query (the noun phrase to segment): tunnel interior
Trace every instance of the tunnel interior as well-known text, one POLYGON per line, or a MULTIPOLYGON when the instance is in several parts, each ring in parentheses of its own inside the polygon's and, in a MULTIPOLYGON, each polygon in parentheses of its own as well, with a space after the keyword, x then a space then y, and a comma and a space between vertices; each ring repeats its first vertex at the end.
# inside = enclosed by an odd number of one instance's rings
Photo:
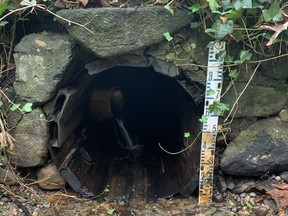
MULTIPOLYGON (((190 194, 197 186, 197 180, 199 163, 200 145, 199 135, 200 125, 198 120, 202 109, 202 105, 197 105, 193 99, 175 79, 157 72, 153 68, 123 67, 115 67, 89 77, 89 81, 79 87, 72 88, 72 92, 80 92, 75 98, 74 103, 69 103, 68 98, 63 92, 57 95, 52 112, 57 125, 64 121, 67 125, 76 125, 70 133, 62 138, 63 144, 51 144, 50 149, 51 154, 60 172, 73 189, 86 197, 94 198, 109 186, 109 199, 153 199, 181 193, 185 195, 190 194), (76 115, 66 106, 72 106, 76 113, 81 113, 77 124, 73 123, 76 115), (184 149, 189 145, 193 146, 178 154, 173 154, 184 149), (186 132, 190 132, 190 137, 183 137, 186 132), (67 114, 67 110, 72 114, 67 114)), ((53 129, 58 131, 54 139, 58 139, 67 127, 62 128, 58 126, 53 129)))

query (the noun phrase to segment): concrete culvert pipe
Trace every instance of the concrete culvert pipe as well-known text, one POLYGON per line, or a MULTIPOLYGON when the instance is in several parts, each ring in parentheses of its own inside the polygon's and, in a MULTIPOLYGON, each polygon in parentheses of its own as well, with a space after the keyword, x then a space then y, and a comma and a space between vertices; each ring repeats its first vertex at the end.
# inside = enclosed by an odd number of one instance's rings
POLYGON ((52 122, 51 127, 54 132, 51 139, 50 151, 53 159, 60 172, 74 190, 85 197, 96 198, 109 184, 109 193, 105 195, 111 199, 154 199, 160 197, 164 197, 180 193, 185 196, 189 195, 196 189, 198 182, 199 159, 200 149, 200 138, 199 134, 200 128, 199 117, 202 111, 202 105, 196 105, 193 99, 179 83, 176 78, 172 78, 156 72, 151 68, 123 67, 115 67, 91 76, 83 75, 79 82, 67 88, 60 89, 55 99, 50 118, 52 122), (178 154, 170 154, 183 150, 193 143, 192 147, 178 154), (183 137, 186 132, 190 132, 190 137, 183 137))

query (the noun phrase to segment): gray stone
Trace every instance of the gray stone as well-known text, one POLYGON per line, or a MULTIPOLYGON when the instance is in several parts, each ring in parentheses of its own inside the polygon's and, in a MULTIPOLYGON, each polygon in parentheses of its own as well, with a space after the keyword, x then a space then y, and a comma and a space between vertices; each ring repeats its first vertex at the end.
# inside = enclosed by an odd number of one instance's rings
POLYGON ((280 172, 280 177, 286 182, 284 183, 288 183, 288 171, 286 171, 281 173, 280 172))
MULTIPOLYGON (((237 110, 235 116, 236 118, 253 116, 256 117, 265 117, 279 113, 284 106, 287 100, 286 96, 282 93, 270 87, 255 86, 249 85, 242 96, 238 102, 237 110)), ((222 102, 230 104, 231 108, 235 102, 237 97, 244 88, 247 83, 235 83, 235 90, 233 86, 222 98, 222 102), (237 94, 238 95, 234 94, 236 89, 237 94)))
POLYGON ((280 119, 283 121, 288 121, 288 110, 284 109, 282 110, 281 111, 279 114, 280 119))
POLYGON ((64 18, 84 25, 91 30, 94 34, 81 26, 69 23, 58 18, 59 21, 64 24, 71 36, 77 40, 81 45, 89 50, 99 57, 106 57, 119 55, 131 52, 132 51, 144 48, 159 42, 164 39, 163 33, 168 32, 172 34, 178 31, 189 24, 193 18, 192 14, 185 10, 174 10, 174 15, 171 15, 169 11, 162 7, 153 7, 127 8, 97 8, 68 10, 61 10, 56 14, 64 18))
POLYGON ((160 59, 152 58, 151 59, 152 65, 155 71, 171 77, 175 77, 175 76, 179 75, 179 69, 172 63, 167 62, 160 59))
POLYGON ((20 167, 31 167, 43 165, 45 163, 48 156, 48 146, 49 130, 46 118, 43 111, 39 108, 34 108, 31 113, 25 114, 19 123, 16 128, 11 131, 11 135, 16 139, 13 152, 11 155, 11 161, 15 164, 20 167))
POLYGON ((36 174, 37 176, 38 184, 40 188, 48 190, 53 190, 60 189, 66 186, 66 182, 65 180, 60 174, 54 163, 48 163, 43 167, 38 170, 36 174))
POLYGON ((280 121, 279 118, 272 118, 268 119, 259 120, 240 133, 234 140, 230 142, 223 154, 220 163, 221 169, 228 174, 248 176, 258 176, 267 173, 279 172, 287 170, 288 164, 287 157, 288 159, 288 136, 287 132, 288 122, 280 121))
POLYGON ((261 71, 262 74, 268 77, 279 80, 288 78, 287 70, 287 66, 288 56, 284 56, 286 57, 279 58, 275 60, 271 61, 268 61, 261 63, 262 70, 261 71))
POLYGON ((16 80, 14 84, 14 87, 17 94, 28 101, 34 103, 44 103, 53 97, 56 93, 57 87, 62 80, 63 76, 67 76, 70 72, 71 63, 76 54, 75 44, 71 38, 68 35, 56 33, 49 33, 45 34, 31 34, 24 37, 17 45, 14 50, 15 52, 14 56, 16 67, 16 80))
POLYGON ((109 69, 118 66, 138 67, 150 67, 151 63, 148 58, 143 55, 139 55, 127 54, 129 55, 124 55, 113 57, 105 58, 101 58, 94 61, 85 65, 85 67, 88 71, 88 75, 93 75, 109 69))

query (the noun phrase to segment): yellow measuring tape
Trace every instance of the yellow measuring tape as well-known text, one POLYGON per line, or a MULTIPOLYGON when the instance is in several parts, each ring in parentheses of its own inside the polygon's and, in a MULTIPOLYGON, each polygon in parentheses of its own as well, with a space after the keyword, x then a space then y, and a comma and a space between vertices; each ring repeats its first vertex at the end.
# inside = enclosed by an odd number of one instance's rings
POLYGON ((209 48, 207 75, 205 96, 204 113, 204 117, 205 115, 207 120, 203 124, 202 134, 201 149, 200 162, 199 185, 199 205, 207 204, 212 201, 213 191, 214 160, 215 153, 216 141, 218 122, 218 115, 214 114, 209 111, 209 106, 215 102, 220 102, 220 98, 222 86, 222 82, 223 66, 224 62, 223 59, 219 59, 217 55, 221 51, 225 51, 225 42, 215 42, 211 48, 209 48))

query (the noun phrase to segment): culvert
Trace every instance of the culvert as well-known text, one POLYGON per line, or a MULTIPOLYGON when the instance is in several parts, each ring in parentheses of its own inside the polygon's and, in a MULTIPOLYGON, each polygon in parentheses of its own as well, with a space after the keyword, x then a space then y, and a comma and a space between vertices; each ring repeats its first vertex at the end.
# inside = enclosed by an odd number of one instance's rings
POLYGON ((93 75, 84 75, 75 83, 68 87, 60 89, 54 101, 50 115, 51 125, 53 132, 50 147, 52 158, 62 175, 73 189, 84 197, 95 198, 109 185, 109 192, 107 196, 112 199, 122 198, 126 200, 133 199, 152 199, 169 196, 180 193, 185 196, 189 195, 198 187, 198 177, 200 146, 199 131, 200 131, 199 118, 203 107, 194 102, 200 91, 196 90, 192 93, 191 86, 187 86, 179 77, 170 77, 157 72, 153 68, 131 67, 120 66, 107 69, 93 75), (194 142, 193 146, 182 153, 173 155, 166 152, 177 152, 182 150, 192 143, 194 142), (186 132, 191 133, 189 138, 183 137, 186 132))

